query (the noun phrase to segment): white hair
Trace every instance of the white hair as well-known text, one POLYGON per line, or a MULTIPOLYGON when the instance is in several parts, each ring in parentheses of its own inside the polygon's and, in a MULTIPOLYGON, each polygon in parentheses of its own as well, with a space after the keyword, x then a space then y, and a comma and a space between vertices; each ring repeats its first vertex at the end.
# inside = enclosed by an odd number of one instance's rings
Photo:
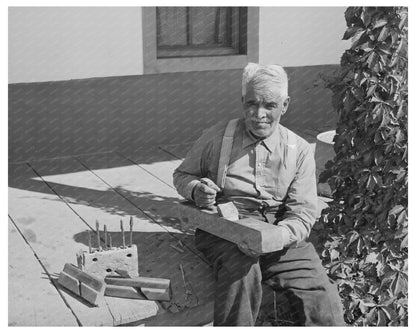
POLYGON ((260 88, 267 86, 272 83, 278 86, 280 91, 281 97, 286 98, 288 95, 288 80, 287 75, 285 71, 282 66, 278 65, 269 65, 265 66, 253 63, 248 63, 243 72, 242 81, 242 96, 244 97, 246 93, 247 89, 247 85, 251 82, 255 87, 260 88))

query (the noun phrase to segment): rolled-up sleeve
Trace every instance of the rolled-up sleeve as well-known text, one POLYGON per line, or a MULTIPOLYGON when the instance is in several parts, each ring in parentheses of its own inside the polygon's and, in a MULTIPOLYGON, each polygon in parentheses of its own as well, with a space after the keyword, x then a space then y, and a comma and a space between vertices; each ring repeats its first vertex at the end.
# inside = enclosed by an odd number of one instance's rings
POLYGON ((315 161, 312 149, 309 144, 303 148, 298 157, 297 164, 297 171, 295 177, 290 186, 287 194, 286 205, 286 211, 282 220, 277 224, 288 231, 286 238, 287 245, 300 242, 304 240, 308 237, 317 217, 317 195, 315 169, 315 161))
POLYGON ((173 183, 179 194, 187 200, 192 200, 192 191, 202 177, 206 177, 208 172, 208 163, 210 162, 212 153, 212 130, 206 130, 203 134, 194 144, 187 154, 183 161, 175 170, 173 174, 173 183))

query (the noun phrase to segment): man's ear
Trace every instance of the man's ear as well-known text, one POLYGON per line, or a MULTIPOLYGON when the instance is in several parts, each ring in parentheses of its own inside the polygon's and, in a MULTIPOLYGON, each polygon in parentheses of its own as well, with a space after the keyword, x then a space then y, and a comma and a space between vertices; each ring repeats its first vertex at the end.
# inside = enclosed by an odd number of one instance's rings
POLYGON ((287 110, 290 103, 290 96, 286 96, 288 97, 284 100, 283 104, 283 108, 282 115, 285 113, 286 113, 287 110))

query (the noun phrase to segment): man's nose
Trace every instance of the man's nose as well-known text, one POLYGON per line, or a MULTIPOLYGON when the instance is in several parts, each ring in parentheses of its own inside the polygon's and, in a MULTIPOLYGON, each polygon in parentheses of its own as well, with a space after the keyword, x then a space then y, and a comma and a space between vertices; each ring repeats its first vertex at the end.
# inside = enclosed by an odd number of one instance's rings
POLYGON ((267 113, 267 111, 263 106, 259 105, 254 111, 254 114, 257 118, 261 119, 260 118, 266 117, 267 113))

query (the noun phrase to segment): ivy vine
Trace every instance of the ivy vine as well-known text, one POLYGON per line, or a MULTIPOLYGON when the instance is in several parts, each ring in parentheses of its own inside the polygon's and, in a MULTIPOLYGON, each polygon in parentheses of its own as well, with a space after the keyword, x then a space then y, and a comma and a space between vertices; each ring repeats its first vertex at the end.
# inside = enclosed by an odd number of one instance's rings
POLYGON ((347 28, 343 38, 352 42, 351 47, 342 55, 340 73, 327 83, 333 94, 333 106, 339 115, 334 142, 335 158, 326 164, 326 169, 320 176, 320 182, 328 182, 333 192, 333 200, 324 211, 319 222, 322 227, 322 243, 324 264, 331 278, 337 282, 343 302, 346 322, 350 325, 363 326, 407 326, 408 318, 408 156, 408 13, 406 7, 349 7, 345 13, 347 28))

